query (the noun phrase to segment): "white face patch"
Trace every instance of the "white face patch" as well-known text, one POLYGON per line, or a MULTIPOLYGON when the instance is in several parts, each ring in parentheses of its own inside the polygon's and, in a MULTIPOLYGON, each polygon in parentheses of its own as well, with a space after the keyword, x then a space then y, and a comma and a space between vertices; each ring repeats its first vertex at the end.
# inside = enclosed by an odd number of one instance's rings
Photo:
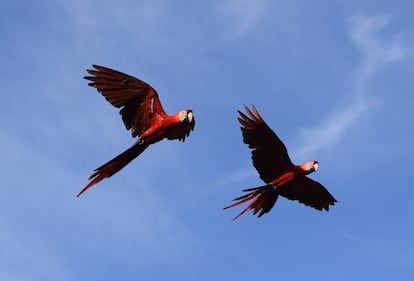
POLYGON ((181 111, 180 114, 180 121, 182 122, 186 119, 187 115, 188 114, 184 111, 181 111))

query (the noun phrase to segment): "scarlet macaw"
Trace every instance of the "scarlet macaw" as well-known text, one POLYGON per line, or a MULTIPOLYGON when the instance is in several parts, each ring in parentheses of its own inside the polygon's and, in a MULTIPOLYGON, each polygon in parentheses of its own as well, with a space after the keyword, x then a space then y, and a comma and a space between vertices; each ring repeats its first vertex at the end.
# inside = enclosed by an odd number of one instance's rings
POLYGON ((253 200, 242 212, 232 219, 233 221, 249 210, 253 209, 253 214, 259 217, 271 210, 275 203, 279 195, 281 195, 291 200, 297 200, 301 203, 319 210, 324 209, 329 212, 329 205, 335 205, 336 199, 319 183, 305 176, 318 170, 318 162, 314 160, 306 162, 300 165, 294 165, 290 159, 286 147, 270 127, 264 121, 253 104, 253 112, 245 105, 245 109, 249 117, 239 111, 240 116, 238 119, 241 125, 243 140, 252 150, 252 161, 261 178, 267 185, 242 190, 248 193, 233 200, 238 202, 224 208, 225 209, 253 200))
POLYGON ((92 81, 88 85, 96 88, 105 98, 109 102, 114 106, 121 109, 120 113, 127 130, 131 130, 132 136, 139 138, 137 142, 125 151, 114 158, 105 164, 96 169, 89 179, 91 181, 77 194, 77 198, 90 187, 105 178, 110 177, 119 171, 145 150, 148 146, 166 138, 170 140, 177 139, 183 142, 189 135, 195 125, 195 120, 191 109, 182 110, 173 115, 168 115, 164 110, 161 104, 156 90, 148 84, 134 77, 109 68, 93 65, 96 70, 86 70, 91 76, 86 76, 83 78, 92 81))

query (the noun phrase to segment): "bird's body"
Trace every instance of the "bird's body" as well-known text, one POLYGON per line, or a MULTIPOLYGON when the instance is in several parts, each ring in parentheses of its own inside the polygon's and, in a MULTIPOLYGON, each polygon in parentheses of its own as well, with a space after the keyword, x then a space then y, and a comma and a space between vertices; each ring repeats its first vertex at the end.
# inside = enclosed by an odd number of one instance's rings
POLYGON ((95 170, 95 171, 90 177, 90 182, 78 193, 77 198, 91 186, 116 173, 138 156, 149 146, 165 138, 171 140, 177 139, 183 142, 194 128, 195 122, 191 109, 182 110, 173 115, 168 115, 164 110, 161 104, 156 91, 148 84, 134 77, 115 70, 93 64, 94 70, 87 70, 90 75, 83 78, 91 81, 89 85, 96 88, 105 98, 112 105, 121 109, 120 113, 124 122, 126 129, 131 131, 133 137, 138 137, 138 141, 132 146, 125 151, 95 170))
POLYGON ((279 195, 281 195, 291 200, 297 200, 301 203, 319 210, 325 209, 328 212, 330 205, 334 205, 336 201, 334 197, 319 183, 306 176, 318 169, 318 162, 314 160, 306 162, 300 165, 294 165, 290 159, 286 148, 284 144, 265 122, 253 105, 253 111, 245 107, 248 116, 238 110, 240 116, 238 119, 241 125, 243 140, 252 150, 252 161, 260 176, 260 177, 267 185, 242 190, 249 193, 235 199, 235 203, 229 206, 225 207, 225 209, 253 200, 240 214, 236 216, 233 220, 237 218, 249 210, 253 209, 253 214, 257 214, 260 217, 271 210, 275 203, 279 195))

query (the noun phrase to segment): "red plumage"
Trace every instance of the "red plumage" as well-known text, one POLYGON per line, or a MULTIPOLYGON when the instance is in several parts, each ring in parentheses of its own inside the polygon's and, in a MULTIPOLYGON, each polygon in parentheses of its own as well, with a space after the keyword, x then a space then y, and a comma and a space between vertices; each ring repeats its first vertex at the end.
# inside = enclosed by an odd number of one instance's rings
POLYGON ((300 165, 294 165, 290 159, 286 148, 284 144, 269 126, 265 122, 253 105, 251 110, 245 105, 247 115, 239 111, 240 116, 238 119, 241 125, 243 140, 252 150, 252 161, 254 166, 258 172, 260 177, 267 185, 242 190, 249 193, 235 199, 235 203, 223 208, 226 209, 253 200, 240 214, 233 218, 233 220, 237 218, 249 210, 253 210, 253 214, 259 217, 268 212, 272 209, 279 195, 292 200, 296 200, 306 205, 314 208, 320 210, 324 209, 328 211, 330 205, 334 205, 337 201, 329 192, 328 190, 319 183, 305 176, 317 170, 318 166, 318 162, 314 160, 306 162, 300 165))
POLYGON ((138 156, 149 146, 165 138, 171 140, 176 139, 183 141, 188 137, 191 131, 194 130, 195 122, 191 109, 182 110, 173 115, 168 115, 164 110, 161 104, 156 90, 148 84, 135 77, 112 69, 96 65, 93 65, 94 69, 86 71, 92 76, 85 76, 84 78, 90 81, 89 86, 95 87, 105 98, 109 103, 120 109, 120 113, 126 129, 131 131, 133 137, 138 137, 138 141, 128 149, 105 164, 96 169, 90 178, 90 182, 78 193, 77 198, 89 188, 103 179, 111 176, 116 173, 138 156))

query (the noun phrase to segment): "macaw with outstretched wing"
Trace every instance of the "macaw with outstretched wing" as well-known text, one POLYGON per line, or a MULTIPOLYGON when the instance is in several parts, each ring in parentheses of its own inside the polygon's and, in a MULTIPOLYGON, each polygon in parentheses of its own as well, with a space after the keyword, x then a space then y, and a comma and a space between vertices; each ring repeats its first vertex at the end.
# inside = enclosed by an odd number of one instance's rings
POLYGON ((94 172, 89 178, 90 182, 77 194, 77 198, 90 187, 105 178, 110 177, 119 171, 144 151, 149 146, 165 138, 170 140, 177 139, 183 142, 194 128, 195 120, 191 109, 182 110, 173 115, 168 115, 164 110, 161 104, 156 90, 148 84, 134 77, 112 69, 96 65, 93 65, 94 69, 86 71, 92 76, 85 76, 84 78, 91 81, 88 85, 96 88, 105 98, 109 103, 120 109, 121 116, 127 130, 131 130, 132 137, 138 137, 138 141, 128 149, 111 160, 98 168, 94 172))
POLYGON ((238 119, 241 125, 243 140, 252 150, 252 161, 261 178, 267 185, 242 190, 249 193, 234 199, 235 203, 223 209, 226 209, 243 203, 252 200, 248 206, 239 214, 232 219, 234 220, 249 210, 253 210, 253 214, 259 217, 271 210, 275 203, 279 195, 287 198, 291 200, 297 200, 301 203, 319 210, 324 209, 329 212, 329 206, 335 204, 336 200, 329 192, 329 191, 318 182, 313 180, 306 176, 311 173, 317 171, 319 165, 317 161, 313 160, 304 163, 300 165, 294 165, 290 159, 286 148, 284 144, 269 126, 264 121, 253 104, 251 111, 246 105, 245 108, 247 115, 239 111, 240 116, 238 119))

